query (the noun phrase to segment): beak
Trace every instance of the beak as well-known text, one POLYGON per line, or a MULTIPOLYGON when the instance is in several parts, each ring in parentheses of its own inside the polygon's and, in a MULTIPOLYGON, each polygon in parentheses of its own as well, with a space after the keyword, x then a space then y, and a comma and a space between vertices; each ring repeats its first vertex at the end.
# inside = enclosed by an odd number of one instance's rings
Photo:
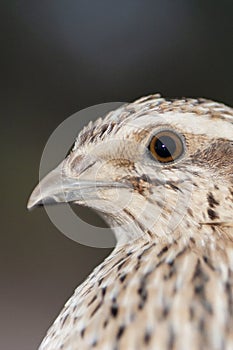
POLYGON ((64 165, 65 161, 62 161, 58 166, 44 177, 39 183, 33 191, 29 199, 27 206, 29 210, 37 206, 48 204, 62 203, 67 202, 71 202, 83 200, 82 194, 88 195, 87 193, 93 192, 96 183, 92 181, 88 181, 82 180, 64 175, 64 165))
POLYGON ((44 177, 39 183, 33 191, 29 199, 27 206, 29 210, 34 207, 47 204, 51 204, 69 202, 75 202, 81 204, 85 203, 87 199, 93 199, 98 197, 98 188, 108 188, 113 186, 118 187, 128 187, 127 185, 112 181, 100 181, 85 179, 85 175, 80 178, 77 174, 77 177, 70 177, 64 174, 65 160, 64 160, 53 170, 44 177))
POLYGON ((72 189, 74 188, 75 180, 67 177, 63 176, 63 172, 64 160, 59 166, 46 175, 36 187, 33 191, 29 199, 27 206, 28 209, 32 209, 33 207, 45 204, 51 204, 61 202, 68 202, 69 198, 68 193, 72 194, 72 189))

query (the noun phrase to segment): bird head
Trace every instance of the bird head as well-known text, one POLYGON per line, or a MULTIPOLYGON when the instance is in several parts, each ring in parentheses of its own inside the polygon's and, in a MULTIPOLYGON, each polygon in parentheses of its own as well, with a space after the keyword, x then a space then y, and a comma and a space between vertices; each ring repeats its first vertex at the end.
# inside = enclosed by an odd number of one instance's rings
POLYGON ((198 238, 201 245, 212 238, 213 227, 232 227, 233 201, 233 110, 225 105, 203 99, 168 100, 156 95, 151 95, 123 106, 85 127, 77 137, 71 150, 59 166, 48 174, 33 191, 28 204, 29 208, 44 203, 72 202, 89 207, 99 211, 115 232, 118 241, 123 242, 138 238, 173 241, 181 238, 185 240, 193 236, 194 232, 200 232, 198 238))

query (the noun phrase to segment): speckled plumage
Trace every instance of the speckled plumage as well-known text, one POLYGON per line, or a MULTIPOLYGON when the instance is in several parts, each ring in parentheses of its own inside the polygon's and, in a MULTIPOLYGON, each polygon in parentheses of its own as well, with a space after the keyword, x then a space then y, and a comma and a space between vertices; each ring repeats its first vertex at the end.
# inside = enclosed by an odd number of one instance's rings
MULTIPOLYGON (((73 149, 62 164, 62 176, 79 182, 88 181, 89 190, 82 189, 82 197, 77 189, 67 190, 67 199, 100 211, 114 231, 118 242, 116 247, 107 259, 93 271, 83 284, 78 287, 50 329, 39 350, 158 350, 194 350, 198 349, 229 350, 233 349, 233 145, 233 109, 222 104, 204 99, 167 100, 157 95, 151 95, 124 106, 85 127, 78 137, 73 149), (184 155, 176 161, 166 164, 158 164, 148 152, 148 142, 155 131, 164 129, 174 130, 182 136, 184 144, 184 155), (118 197, 114 196, 117 188, 118 197)), ((28 206, 34 205, 47 198, 36 189, 28 206)), ((54 201, 62 201, 59 196, 49 193, 54 201)))

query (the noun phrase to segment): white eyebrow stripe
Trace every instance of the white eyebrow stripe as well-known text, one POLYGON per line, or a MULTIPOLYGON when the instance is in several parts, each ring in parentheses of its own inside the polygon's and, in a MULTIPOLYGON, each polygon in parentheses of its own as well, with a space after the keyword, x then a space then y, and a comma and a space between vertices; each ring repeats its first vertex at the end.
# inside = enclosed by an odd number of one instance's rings
POLYGON ((159 114, 154 112, 153 114, 147 114, 143 115, 137 119, 130 122, 126 121, 126 126, 134 128, 146 128, 146 125, 154 125, 155 129, 157 125, 166 125, 170 125, 171 129, 174 128, 184 133, 191 133, 196 135, 203 134, 208 136, 212 138, 225 138, 229 140, 233 140, 233 124, 223 119, 214 119, 209 116, 205 115, 195 115, 191 113, 167 112, 168 113, 159 114))

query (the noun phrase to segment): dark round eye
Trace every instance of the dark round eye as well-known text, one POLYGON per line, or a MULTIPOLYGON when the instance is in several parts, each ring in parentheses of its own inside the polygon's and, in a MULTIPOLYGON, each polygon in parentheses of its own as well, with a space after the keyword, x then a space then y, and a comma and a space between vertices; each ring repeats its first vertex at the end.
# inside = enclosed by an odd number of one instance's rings
POLYGON ((167 163, 171 162, 175 160, 182 155, 183 151, 183 143, 180 137, 175 133, 169 130, 163 130, 165 131, 161 131, 154 135, 150 142, 149 147, 149 149, 155 159, 156 158, 159 162, 163 163, 167 163))

